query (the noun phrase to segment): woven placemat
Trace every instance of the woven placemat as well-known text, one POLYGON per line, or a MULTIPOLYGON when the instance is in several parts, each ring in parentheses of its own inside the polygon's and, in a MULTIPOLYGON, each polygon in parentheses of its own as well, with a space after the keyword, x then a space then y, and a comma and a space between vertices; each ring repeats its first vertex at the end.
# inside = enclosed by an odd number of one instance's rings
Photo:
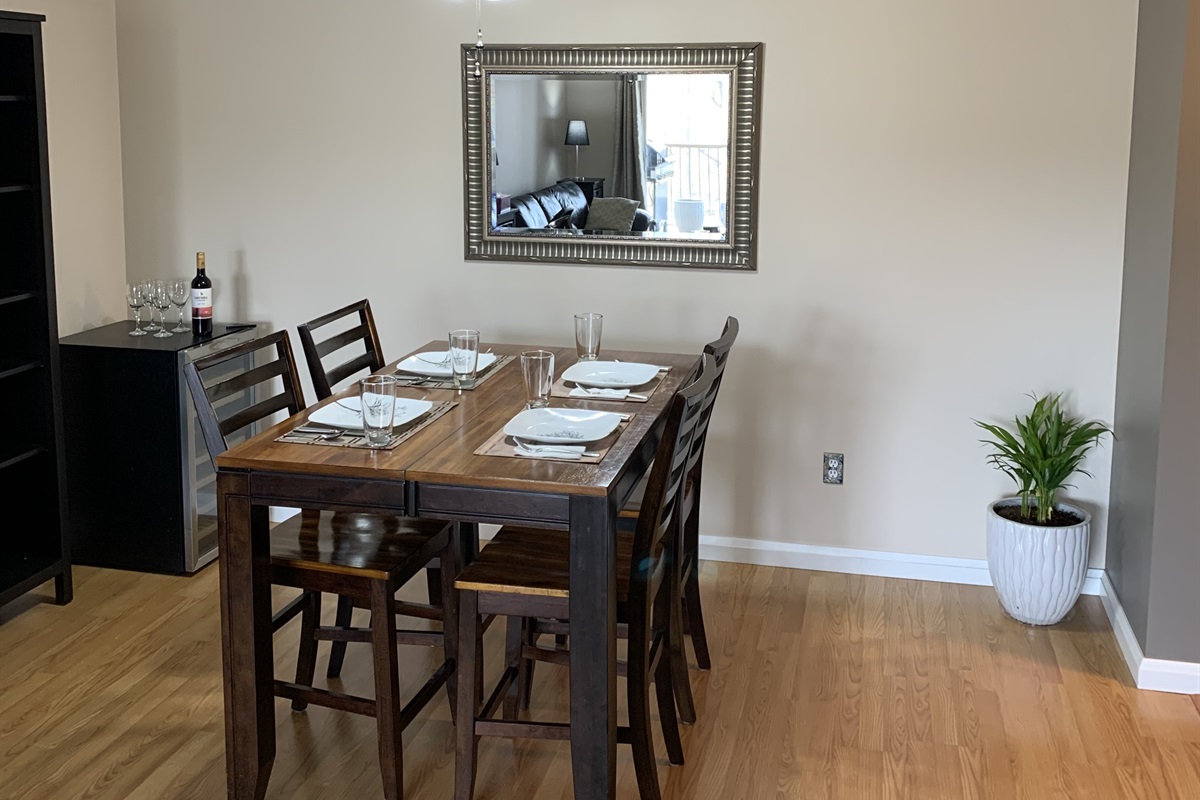
MULTIPOLYGON (((397 370, 394 374, 399 378, 401 387, 408 386, 418 387, 424 389, 455 389, 453 378, 429 378, 397 370)), ((500 368, 514 360, 516 356, 507 355, 498 357, 495 361, 484 370, 478 373, 474 387, 462 391, 471 391, 484 383, 498 372, 500 368)))
POLYGON ((451 410, 458 403, 451 401, 434 402, 430 411, 418 418, 394 430, 387 445, 379 447, 372 447, 366 443, 365 435, 349 432, 335 439, 327 439, 318 434, 289 432, 274 440, 279 442, 379 450, 392 450, 439 418, 451 410))
POLYGON ((626 415, 626 419, 622 420, 615 431, 603 439, 586 444, 588 454, 579 458, 559 457, 548 455, 534 455, 520 452, 514 439, 506 435, 502 429, 498 431, 473 453, 477 455, 533 459, 547 461, 559 461, 567 463, 580 463, 593 464, 601 462, 629 424, 634 415, 626 415))
POLYGON ((641 395, 637 398, 628 397, 624 398, 618 398, 599 396, 582 397, 571 395, 572 389, 576 388, 577 384, 567 381, 560 377, 551 387, 551 397, 596 401, 643 403, 648 402, 668 374, 666 371, 662 371, 654 378, 642 386, 630 389, 631 394, 641 395))

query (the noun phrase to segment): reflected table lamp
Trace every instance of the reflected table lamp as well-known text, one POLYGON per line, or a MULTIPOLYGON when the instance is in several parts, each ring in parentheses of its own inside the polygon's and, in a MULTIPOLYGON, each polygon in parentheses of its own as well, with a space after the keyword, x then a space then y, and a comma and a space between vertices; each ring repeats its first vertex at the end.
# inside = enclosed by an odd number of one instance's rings
POLYGON ((586 122, 583 120, 569 120, 565 141, 566 145, 575 147, 576 153, 576 177, 582 177, 579 172, 579 146, 586 146, 590 145, 586 122))

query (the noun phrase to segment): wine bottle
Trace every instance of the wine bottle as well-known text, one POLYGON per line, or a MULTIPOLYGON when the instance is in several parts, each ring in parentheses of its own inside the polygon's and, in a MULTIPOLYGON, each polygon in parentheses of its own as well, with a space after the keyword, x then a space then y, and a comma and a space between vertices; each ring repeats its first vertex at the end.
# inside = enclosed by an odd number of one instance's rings
POLYGON ((197 252, 196 257, 197 272, 191 283, 191 307, 192 329, 193 335, 197 337, 213 335, 212 281, 206 274, 205 252, 197 252))

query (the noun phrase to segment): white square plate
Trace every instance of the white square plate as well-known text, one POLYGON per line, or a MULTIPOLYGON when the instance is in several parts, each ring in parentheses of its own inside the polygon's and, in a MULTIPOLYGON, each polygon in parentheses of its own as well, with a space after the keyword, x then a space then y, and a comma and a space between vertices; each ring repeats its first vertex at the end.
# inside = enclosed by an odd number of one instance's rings
POLYGON ((579 444, 597 441, 606 437, 616 430, 622 419, 621 415, 609 412, 578 409, 545 407, 523 410, 504 426, 504 434, 522 439, 551 444, 579 444))
MULTIPOLYGON (((361 406, 361 398, 356 395, 340 399, 313 412, 309 418, 309 422, 347 430, 363 430, 361 406)), ((399 426, 412 421, 429 412, 433 406, 431 401, 397 398, 393 421, 394 426, 399 426)))
POLYGON ((642 386, 655 378, 661 370, 659 366, 633 362, 585 361, 573 364, 563 372, 562 379, 583 386, 606 388, 632 388, 642 386))
MULTIPOLYGON (((431 351, 410 356, 397 364, 398 371, 427 377, 440 378, 448 378, 452 377, 451 365, 448 359, 448 351, 431 351)), ((477 360, 477 372, 481 372, 494 363, 498 357, 491 353, 481 353, 477 360)))

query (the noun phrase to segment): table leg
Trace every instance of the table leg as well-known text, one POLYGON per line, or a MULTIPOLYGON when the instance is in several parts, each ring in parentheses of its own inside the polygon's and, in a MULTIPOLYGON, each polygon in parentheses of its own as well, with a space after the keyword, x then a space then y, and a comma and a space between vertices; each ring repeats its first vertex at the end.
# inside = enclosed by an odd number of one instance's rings
POLYGON ((616 636, 615 541, 616 509, 610 507, 606 497, 575 497, 570 500, 570 613, 571 618, 570 677, 570 715, 574 795, 577 800, 614 800, 616 780, 616 636))
POLYGON ((218 473, 218 543, 220 554, 220 579, 226 743, 227 792, 230 800, 260 800, 264 797, 275 755, 275 737, 268 507, 252 505, 248 496, 248 478, 244 473, 218 473))

